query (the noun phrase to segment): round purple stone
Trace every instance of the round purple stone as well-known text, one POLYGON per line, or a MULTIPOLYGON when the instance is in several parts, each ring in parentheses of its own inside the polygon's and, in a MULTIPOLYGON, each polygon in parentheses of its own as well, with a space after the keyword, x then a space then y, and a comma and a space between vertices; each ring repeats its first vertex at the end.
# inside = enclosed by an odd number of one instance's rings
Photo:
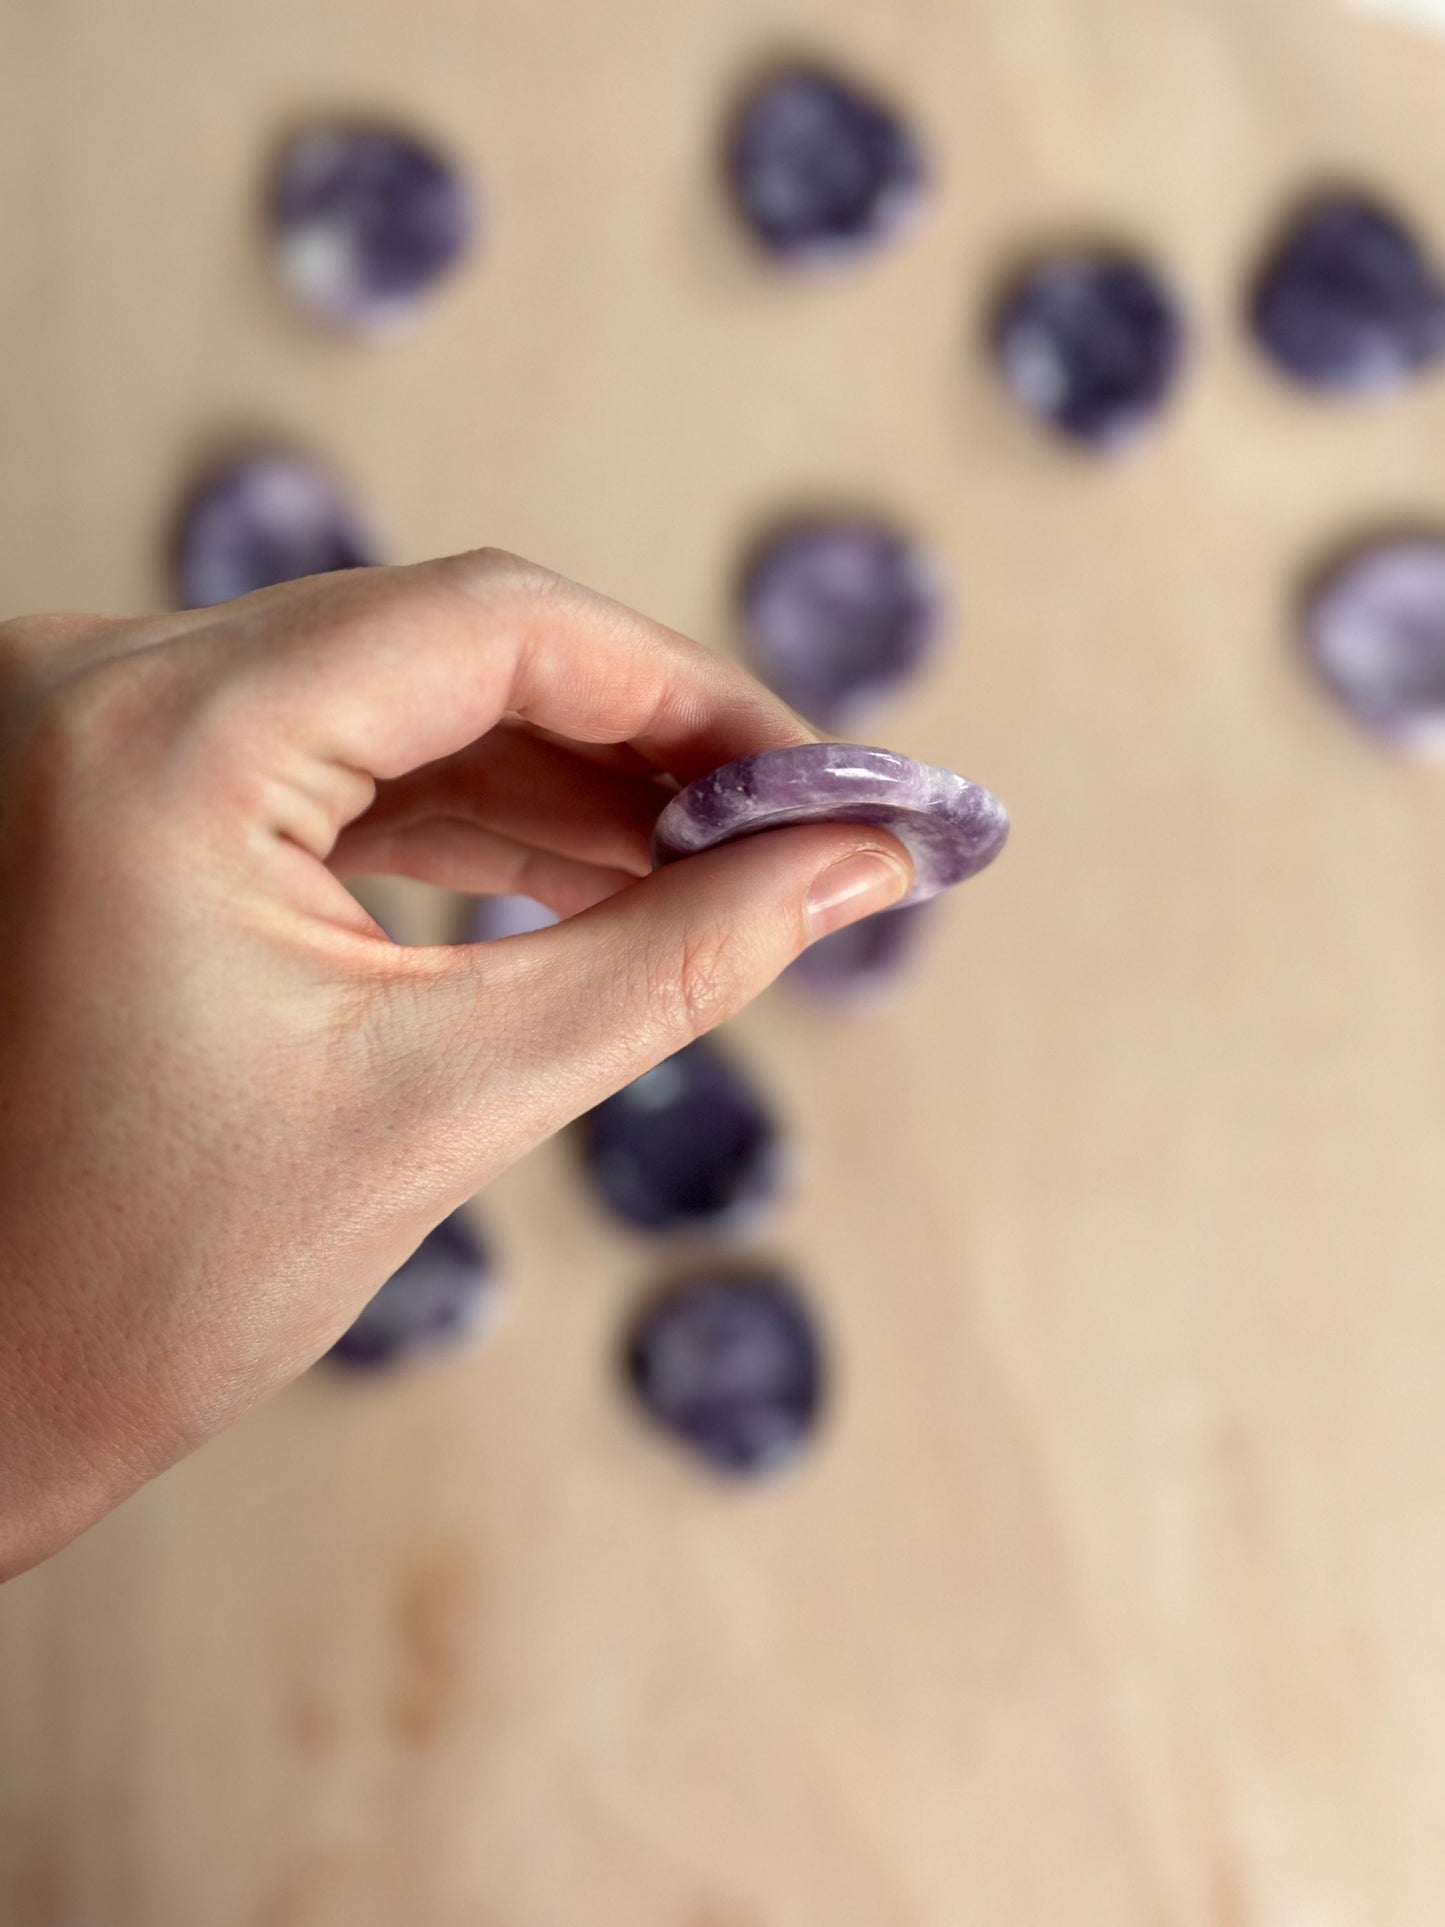
POLYGON ((926 903, 877 913, 827 935, 804 950, 785 974, 788 982, 820 1002, 842 1009, 858 1009, 882 1002, 907 978, 932 911, 926 903))
POLYGON ((817 69, 797 68, 772 75, 745 100, 733 126, 729 158, 730 175, 740 211, 762 246, 780 260, 803 265, 829 264, 867 251, 890 239, 912 220, 922 203, 926 180, 925 160, 917 137, 894 110, 848 81, 817 69))
POLYGON ((1445 754, 1445 537, 1413 536, 1378 542, 1356 552, 1316 582, 1307 597, 1303 613, 1302 638, 1308 657, 1328 688, 1355 721, 1403 750, 1436 756, 1445 754))
POLYGON ((457 1211, 436 1227, 367 1305, 327 1355, 334 1363, 355 1368, 377 1368, 397 1365, 453 1347, 474 1334, 494 1304, 498 1285, 492 1258, 468 1217, 457 1211))
POLYGON ((330 474, 298 454, 283 451, 255 452, 209 473, 191 495, 183 509, 176 538, 175 567, 178 598, 185 608, 210 607, 262 588, 304 577, 375 564, 379 550, 371 530, 330 474))
POLYGON ((390 332, 414 319, 435 287, 463 256, 475 230, 476 213, 468 186, 451 162, 417 137, 381 127, 343 123, 309 128, 292 139, 284 150, 272 184, 270 208, 276 257, 283 280, 299 302, 326 322, 353 333, 372 335, 390 332))
POLYGON ((1389 211, 1360 195, 1317 200, 1294 221, 1260 272, 1253 292, 1251 319, 1260 346, 1282 372, 1300 384, 1341 393, 1363 394, 1388 389, 1407 380, 1445 348, 1445 290, 1413 234, 1389 211))
POLYGON ((763 1098, 723 1054, 701 1040, 683 1049, 599 1105, 582 1121, 587 1167, 601 1195, 621 1218, 654 1233, 697 1232, 731 1236, 754 1226, 781 1191, 785 1165, 778 1128, 763 1098))
POLYGON ((777 533, 754 557, 742 583, 741 608, 748 649, 760 673, 789 704, 822 727, 835 730, 862 709, 893 692, 925 662, 940 632, 944 597, 936 569, 914 544, 886 526, 856 518, 800 523, 777 533))
POLYGON ((795 1457, 817 1428, 824 1400, 824 1365, 818 1335, 807 1303, 787 1277, 762 1269, 736 1273, 705 1272, 679 1283, 644 1307, 627 1340, 625 1370, 646 1414, 715 1471, 735 1477, 755 1477, 775 1471, 795 1457))
POLYGON ((1097 451, 1114 451, 1136 440, 1161 412, 1177 384, 1185 360, 1186 330, 1180 308, 1168 287, 1147 263, 1121 254, 1077 254, 1056 256, 1038 263, 1009 290, 994 321, 994 348, 1004 380, 1020 404, 1035 417, 1071 439, 1097 451))
POLYGON ((762 752, 724 766, 694 782, 667 803, 654 830, 654 861, 658 866, 751 834, 796 823, 834 821, 871 824, 892 834, 910 851, 916 880, 904 903, 919 903, 983 870, 1001 851, 1010 827, 1003 807, 988 791, 960 776, 882 749, 850 744, 820 743, 762 752))

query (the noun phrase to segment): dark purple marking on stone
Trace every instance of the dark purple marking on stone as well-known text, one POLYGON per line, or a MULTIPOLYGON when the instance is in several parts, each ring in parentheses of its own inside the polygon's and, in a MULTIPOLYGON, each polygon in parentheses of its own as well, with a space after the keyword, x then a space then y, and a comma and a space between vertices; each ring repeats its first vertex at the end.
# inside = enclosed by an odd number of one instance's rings
POLYGON ((923 205, 928 171, 919 138, 893 108, 846 79, 818 70, 800 66, 773 74, 747 96, 733 124, 728 158, 730 178, 741 214, 762 246, 776 258, 797 265, 829 265, 875 249, 912 224, 923 205))
POLYGON ((456 1346, 475 1334, 495 1305, 499 1286, 491 1255, 468 1216, 457 1211, 438 1225, 375 1295, 326 1356, 335 1363, 349 1368, 372 1369, 399 1365, 456 1346))
POLYGON ((889 750, 850 744, 820 743, 762 752, 721 767, 693 783, 668 802, 656 824, 653 859, 658 866, 758 832, 798 823, 832 821, 869 824, 889 832, 905 845, 913 858, 916 881, 904 904, 919 903, 969 878, 991 863, 1003 847, 1010 826, 1002 805, 986 790, 954 773, 923 764, 889 750))
POLYGON ((1410 535, 1379 541, 1357 550, 1317 579, 1307 591, 1302 614, 1302 643, 1312 666, 1352 720, 1397 748, 1424 756, 1445 756, 1445 536, 1410 535))
POLYGON ((823 728, 835 729, 906 682, 928 658, 941 630, 945 599, 941 580, 930 559, 908 538, 878 523, 855 517, 797 523, 780 530, 756 552, 741 583, 741 614, 749 653, 760 674, 793 707, 823 728))
POLYGON ((330 474, 296 453, 276 450, 252 452, 206 475, 183 506, 175 543, 175 569, 178 599, 187 609, 214 606, 259 589, 305 577, 375 564, 381 558, 373 532, 330 474))
POLYGON ((768 1105, 739 1069, 710 1043, 701 1040, 683 1049, 594 1108, 582 1121, 586 1163, 597 1189, 615 1213, 635 1226, 653 1233, 703 1232, 730 1237, 754 1228, 779 1196, 785 1177, 785 1146, 768 1105))
POLYGON ((557 914, 533 899, 515 893, 477 898, 467 913, 465 942, 487 942, 538 932, 551 927, 559 921, 557 914))
POLYGON ((272 182, 270 208, 275 256, 285 285, 303 306, 330 324, 353 333, 374 336, 393 332, 414 320, 437 285, 465 254, 478 223, 468 183, 449 160, 418 137, 382 127, 341 123, 306 128, 286 145, 272 182))
POLYGON ((749 1479, 777 1471, 798 1454, 816 1430, 824 1404, 825 1366, 815 1322, 805 1299, 789 1279, 769 1269, 740 1272, 705 1272, 678 1283, 643 1307, 627 1339, 624 1366, 645 1414, 716 1472, 749 1479))
POLYGON ((1390 389, 1406 381, 1445 350, 1445 286, 1414 235, 1393 213, 1364 196, 1351 194, 1315 200, 1295 219, 1257 275, 1249 316, 1259 345, 1281 372, 1300 384, 1337 393, 1362 395, 1390 389))
POLYGON ((1006 385, 1025 410, 1066 437, 1099 452, 1114 451, 1134 442, 1153 423, 1172 395, 1186 361, 1188 335, 1182 312, 1173 293, 1147 261, 1115 253, 1072 253, 1050 257, 1035 264, 1007 290, 993 324, 993 348, 1006 385))
POLYGON ((932 912, 929 905, 921 903, 876 914, 827 935, 807 948, 785 972, 785 981, 820 1002, 842 1009, 857 1009, 878 1004, 895 992, 908 978, 932 912))

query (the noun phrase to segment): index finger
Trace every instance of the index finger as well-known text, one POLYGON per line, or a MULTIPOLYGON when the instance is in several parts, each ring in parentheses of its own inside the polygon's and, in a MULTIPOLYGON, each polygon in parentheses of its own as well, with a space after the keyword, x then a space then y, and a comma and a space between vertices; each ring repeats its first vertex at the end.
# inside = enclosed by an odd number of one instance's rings
POLYGON ((814 740, 815 732, 738 665, 617 603, 502 551, 483 551, 408 567, 347 572, 269 591, 216 610, 217 619, 243 629, 232 677, 262 700, 291 744, 378 778, 392 778, 462 749, 508 715, 581 743, 630 745, 655 767, 686 781, 742 754, 814 740))

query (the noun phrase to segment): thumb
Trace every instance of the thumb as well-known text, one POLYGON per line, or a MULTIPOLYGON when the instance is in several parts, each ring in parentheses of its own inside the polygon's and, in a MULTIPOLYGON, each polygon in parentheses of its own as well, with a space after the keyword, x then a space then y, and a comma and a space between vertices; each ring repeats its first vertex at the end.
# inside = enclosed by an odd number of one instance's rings
MULTIPOLYGON (((762 833, 667 866, 548 931, 457 951, 455 968, 432 986, 443 1004, 426 1033, 462 1077, 486 1032, 486 1116, 475 1119, 477 1161, 494 1170, 740 1009, 774 980, 810 942, 899 902, 912 885, 912 863, 900 843, 870 825, 819 823, 762 833)), ((455 1115, 467 1096, 454 1088, 442 1101, 455 1115)), ((429 1082, 447 1073, 434 1061, 423 1068, 429 1082)))

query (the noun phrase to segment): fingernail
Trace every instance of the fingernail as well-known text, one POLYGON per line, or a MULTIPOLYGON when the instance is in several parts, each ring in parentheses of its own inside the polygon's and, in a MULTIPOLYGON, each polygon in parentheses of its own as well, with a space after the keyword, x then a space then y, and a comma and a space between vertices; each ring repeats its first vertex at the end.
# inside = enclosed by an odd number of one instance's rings
POLYGON ((811 942, 899 902, 910 886, 910 878, 898 862, 878 851, 863 851, 837 862, 814 879, 805 904, 811 942))

